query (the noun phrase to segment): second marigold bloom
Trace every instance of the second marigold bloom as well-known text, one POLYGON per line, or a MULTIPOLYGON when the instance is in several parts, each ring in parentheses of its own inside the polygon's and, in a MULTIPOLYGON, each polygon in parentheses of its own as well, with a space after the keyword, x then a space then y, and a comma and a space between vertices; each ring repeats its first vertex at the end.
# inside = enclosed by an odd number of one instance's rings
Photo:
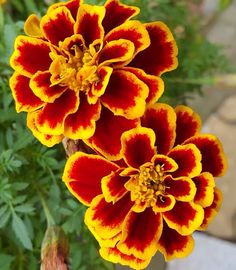
MULTIPOLYGON (((226 161, 221 144, 215 136, 208 134, 200 134, 201 123, 199 116, 186 106, 178 106, 175 110, 168 105, 160 103, 148 106, 139 126, 124 132, 121 137, 120 152, 121 159, 117 161, 109 161, 100 155, 90 155, 78 152, 71 156, 67 162, 64 173, 63 179, 70 191, 83 203, 89 207, 85 216, 85 222, 98 241, 101 247, 100 252, 101 256, 110 261, 127 265, 135 269, 143 269, 148 265, 152 257, 158 250, 164 254, 166 260, 187 256, 193 250, 193 239, 191 235, 195 230, 202 230, 206 228, 219 209, 221 202, 221 193, 215 186, 214 177, 223 175, 226 169, 226 161)), ((106 156, 106 150, 102 153, 106 156)), ((111 145, 114 140, 110 140, 111 145)))
POLYGON ((35 136, 44 144, 51 146, 61 141, 64 136, 74 139, 88 139, 94 134, 96 127, 96 121, 104 116, 102 112, 105 107, 110 112, 127 120, 126 126, 133 125, 133 120, 143 115, 147 103, 155 103, 163 93, 163 82, 159 77, 162 73, 175 69, 177 65, 177 47, 172 35, 166 25, 161 22, 155 22, 143 24, 137 20, 130 19, 139 13, 139 8, 125 5, 116 0, 108 0, 104 6, 95 6, 84 4, 79 0, 71 0, 71 1, 55 4, 50 7, 46 14, 41 20, 35 15, 30 15, 25 24, 25 31, 27 36, 18 36, 15 43, 15 49, 10 62, 15 72, 10 80, 10 84, 18 113, 24 111, 28 112, 27 124, 35 136))

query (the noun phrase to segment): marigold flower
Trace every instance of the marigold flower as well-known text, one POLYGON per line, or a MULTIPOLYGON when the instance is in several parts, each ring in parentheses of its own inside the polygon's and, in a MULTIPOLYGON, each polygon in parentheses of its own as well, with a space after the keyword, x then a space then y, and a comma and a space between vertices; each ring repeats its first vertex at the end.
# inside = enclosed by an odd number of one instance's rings
POLYGON ((159 76, 163 73, 175 69, 177 65, 177 47, 173 37, 167 26, 161 22, 155 22, 143 24, 139 21, 131 19, 139 13, 139 8, 122 4, 119 0, 107 0, 104 6, 96 6, 85 4, 80 0, 70 0, 70 1, 54 4, 49 8, 45 16, 41 20, 34 14, 30 16, 25 23, 24 29, 27 36, 23 35, 17 37, 15 43, 15 50, 9 62, 15 71, 10 80, 10 85, 16 104, 17 112, 24 111, 28 113, 27 124, 37 139, 46 146, 51 146, 61 141, 64 136, 75 140, 80 139, 88 139, 94 134, 97 120, 104 121, 103 114, 104 107, 113 114, 120 117, 127 127, 123 131, 136 124, 133 120, 143 115, 147 103, 155 103, 163 93, 164 87, 163 82, 159 76))
POLYGON ((226 159, 221 144, 217 138, 210 134, 200 134, 201 121, 199 116, 188 107, 184 106, 178 106, 174 109, 167 104, 157 103, 147 107, 139 126, 124 132, 121 136, 121 159, 117 161, 112 161, 99 155, 87 154, 80 152, 75 153, 68 159, 63 176, 63 180, 72 194, 81 202, 89 207, 85 215, 85 222, 101 246, 100 253, 103 258, 113 262, 127 265, 135 269, 143 269, 148 265, 152 257, 158 250, 164 254, 166 260, 185 257, 192 251, 194 243, 192 233, 196 230, 202 230, 206 228, 219 209, 222 197, 220 192, 215 186, 214 177, 222 176, 226 169, 226 159))

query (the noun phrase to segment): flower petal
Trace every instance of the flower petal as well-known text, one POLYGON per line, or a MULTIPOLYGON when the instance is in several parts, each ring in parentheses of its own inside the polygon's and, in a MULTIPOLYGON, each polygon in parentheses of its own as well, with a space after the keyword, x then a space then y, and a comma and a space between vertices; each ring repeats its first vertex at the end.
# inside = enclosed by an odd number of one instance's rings
POLYGON ((147 103, 149 104, 153 104, 157 102, 158 100, 162 95, 164 91, 164 84, 163 80, 159 77, 151 75, 146 74, 143 70, 135 68, 127 67, 123 68, 123 70, 126 70, 131 72, 134 74, 142 81, 148 86, 149 90, 149 94, 146 100, 147 103))
POLYGON ((135 54, 147 48, 150 44, 150 39, 147 31, 142 23, 138 21, 134 20, 130 21, 128 21, 117 27, 111 30, 105 37, 104 43, 109 42, 113 40, 126 39, 132 41, 135 47, 135 54))
POLYGON ((74 32, 82 35, 85 41, 85 43, 87 47, 91 44, 92 44, 94 40, 99 39, 103 39, 104 35, 104 30, 102 25, 102 21, 105 15, 105 7, 103 6, 93 6, 85 4, 82 4, 78 10, 76 22, 74 26, 74 32))
POLYGON ((101 250, 100 248, 99 252, 102 258, 109 261, 113 263, 119 263, 122 265, 126 265, 134 269, 144 269, 147 267, 151 260, 151 257, 144 260, 134 257, 136 256, 131 255, 127 255, 121 252, 116 248, 118 247, 109 248, 111 247, 101 247, 101 250))
POLYGON ((87 97, 82 92, 80 95, 80 102, 78 110, 75 113, 68 115, 65 121, 65 129, 64 133, 68 138, 76 140, 81 139, 88 139, 94 134, 96 126, 96 121, 99 119, 101 110, 101 106, 99 102, 95 104, 89 104, 87 101, 87 97))
POLYGON ((164 195, 160 193, 159 197, 158 195, 157 197, 155 205, 152 206, 153 211, 157 214, 158 213, 167 212, 165 211, 170 211, 174 206, 176 201, 174 197, 171 195, 164 195))
POLYGON ((170 175, 167 175, 164 180, 165 185, 167 194, 169 194, 175 197, 175 199, 179 201, 188 202, 193 200, 196 193, 196 187, 194 183, 190 178, 186 177, 182 177, 174 178, 170 175))
POLYGON ((40 26, 42 30, 44 35, 52 44, 56 45, 61 41, 62 41, 66 38, 71 36, 74 34, 73 29, 74 24, 75 22, 70 12, 66 7, 62 6, 51 11, 41 18, 40 26))
POLYGON ((185 144, 192 143, 196 145, 200 151, 202 155, 202 171, 205 172, 209 172, 214 176, 222 176, 225 172, 227 169, 227 162, 226 157, 224 153, 222 145, 218 139, 218 138, 213 135, 209 134, 205 134, 203 135, 197 135, 193 137, 190 138, 183 143, 185 144))
POLYGON ((36 121, 36 125, 39 131, 40 131, 46 134, 54 135, 58 135, 63 134, 64 130, 64 123, 66 118, 69 114, 74 113, 77 109, 78 108, 79 100, 74 91, 68 90, 66 92, 61 95, 58 99, 56 99, 54 103, 47 103, 37 116, 36 121))
POLYGON ((120 149, 121 151, 121 143, 120 138, 123 132, 127 130, 131 129, 137 126, 139 121, 138 119, 133 120, 129 120, 123 117, 119 116, 114 116, 114 114, 105 108, 103 108, 101 114, 100 119, 96 123, 96 130, 94 134, 88 141, 92 148, 99 152, 103 155, 110 160, 119 160, 121 157, 120 149), (112 142, 111 139, 111 133, 112 135, 112 142))
POLYGON ((214 197, 214 192, 215 182, 213 177, 210 173, 206 172, 204 172, 198 176, 193 178, 193 180, 196 186, 197 190, 196 194, 194 198, 194 202, 202 206, 203 207, 207 207, 211 205, 213 201, 214 197))
POLYGON ((172 159, 164 155, 157 154, 151 160, 155 167, 159 165, 163 170, 163 172, 173 172, 177 170, 178 168, 178 166, 176 162, 172 159))
POLYGON ((126 216, 123 226, 121 239, 117 245, 117 248, 123 253, 129 255, 133 255, 138 258, 144 260, 153 256, 157 251, 158 245, 158 241, 161 235, 163 226, 162 222, 162 218, 160 214, 155 214, 151 208, 147 208, 144 212, 140 213, 136 213, 132 211, 126 216))
POLYGON ((44 102, 40 100, 37 96, 35 96, 29 86, 29 78, 26 77, 16 72, 14 72, 9 82, 13 97, 15 101, 16 111, 19 112, 25 111, 28 112, 33 111, 41 107, 44 103, 44 102))
POLYGON ((122 134, 121 139, 121 143, 122 147, 121 152, 126 163, 130 166, 135 168, 139 168, 142 165, 147 162, 150 162, 152 158, 155 154, 155 149, 154 145, 155 143, 155 134, 152 129, 142 127, 138 127, 127 131, 122 134))
POLYGON ((10 64, 12 68, 21 74, 30 77, 40 70, 43 71, 48 70, 51 63, 51 58, 49 57, 50 49, 49 44, 43 40, 37 38, 24 36, 20 36, 16 37, 14 51, 10 59, 10 64))
POLYGON ((120 70, 115 70, 112 74, 104 95, 101 98, 103 105, 110 109, 115 115, 120 115, 125 117, 128 119, 134 119, 139 117, 143 115, 145 110, 145 100, 148 95, 148 89, 147 85, 140 80, 132 73, 126 71, 120 70))
POLYGON ((92 227, 91 231, 95 230, 98 235, 102 238, 107 239, 111 238, 118 234, 121 230, 122 225, 126 216, 130 210, 133 204, 130 199, 129 193, 122 198, 114 204, 112 203, 107 203, 102 195, 96 197, 92 202, 90 208, 88 208, 85 214, 85 222, 89 229, 92 227))
POLYGON ((201 128, 201 120, 200 116, 196 113, 189 107, 182 105, 180 105, 175 108, 176 116, 177 116, 176 125, 176 136, 175 145, 180 144, 184 142, 187 139, 199 133, 199 132, 201 128))
POLYGON ((24 24, 24 31, 28 36, 35 37, 42 37, 43 35, 43 34, 40 28, 40 20, 36 14, 31 14, 27 19, 24 24))
POLYGON ((214 199, 211 205, 205 208, 204 209, 204 219, 199 229, 200 230, 205 230, 216 215, 218 212, 221 206, 223 198, 223 196, 221 192, 218 188, 215 188, 214 191, 214 199))
POLYGON ((113 70, 113 68, 107 66, 103 66, 99 68, 98 67, 97 74, 99 78, 99 81, 93 84, 90 92, 88 92, 88 97, 87 95, 88 101, 91 105, 92 104, 96 103, 99 97, 101 97, 104 93, 109 82, 111 74, 112 74, 113 70))
POLYGON ((172 177, 177 177, 186 176, 191 178, 196 176, 200 174, 202 169, 201 160, 202 157, 200 152, 197 147, 193 144, 188 143, 190 144, 182 145, 178 145, 171 150, 170 152, 169 150, 168 156, 174 160, 178 165, 178 170, 172 173, 172 177))
POLYGON ((45 102, 52 103, 59 97, 67 90, 66 87, 61 87, 60 85, 56 85, 50 86, 51 84, 50 80, 51 74, 49 71, 39 71, 35 73, 35 75, 31 78, 30 83, 30 87, 35 95, 45 102))
POLYGON ((82 4, 83 0, 71 0, 66 2, 62 2, 56 3, 54 4, 49 7, 48 12, 49 13, 55 9, 59 8, 64 6, 65 7, 70 11, 74 19, 76 19, 76 17, 78 10, 79 6, 82 4))
POLYGON ((116 171, 119 167, 117 165, 97 155, 86 154, 82 152, 77 152, 68 158, 67 163, 66 163, 63 175, 63 180, 72 194, 81 202, 86 205, 90 204, 93 198, 102 193, 101 186, 101 180, 104 176, 109 175, 112 171, 116 171))
POLYGON ((105 31, 107 33, 112 29, 122 24, 139 13, 139 8, 132 6, 130 6, 123 4, 118 0, 107 0, 105 4, 106 12, 105 16, 102 23, 105 31))
POLYGON ((99 61, 100 65, 105 65, 112 64, 112 66, 115 66, 120 63, 130 60, 133 56, 135 49, 133 42, 130 41, 125 39, 121 39, 117 40, 114 40, 107 43, 101 51, 99 57, 99 61))
POLYGON ((107 203, 111 202, 115 203, 127 193, 127 191, 124 185, 128 181, 130 177, 119 176, 122 169, 115 172, 112 172, 108 175, 104 177, 103 178, 101 184, 102 188, 102 192, 107 203))
POLYGON ((158 245, 159 243, 159 248, 160 252, 164 255, 166 261, 177 258, 183 258, 189 255, 192 251, 194 247, 194 241, 192 236, 190 235, 184 236, 180 234, 174 230, 168 227, 164 221, 163 227, 163 231, 160 239, 158 245))
POLYGON ((179 234, 184 235, 188 235, 193 233, 202 223, 204 217, 204 213, 203 208, 199 205, 195 204, 192 202, 184 202, 176 201, 176 203, 173 209, 167 212, 164 212, 163 215, 165 221, 170 228, 176 230, 179 234))
POLYGON ((130 66, 139 68, 144 70, 146 73, 158 76, 165 72, 173 70, 177 67, 178 63, 177 56, 178 51, 176 43, 168 27, 162 22, 153 22, 145 24, 147 30, 151 41, 149 47, 148 47, 137 55, 130 64, 130 66))
POLYGON ((64 136, 62 135, 51 135, 45 134, 39 131, 36 126, 35 123, 35 118, 36 118, 39 111, 34 111, 36 112, 29 112, 27 115, 27 126, 31 131, 34 136, 35 137, 44 145, 48 147, 51 147, 59 143, 63 140, 64 136))
POLYGON ((156 135, 156 142, 157 152, 161 154, 165 154, 173 147, 175 139, 176 117, 175 113, 172 107, 166 104, 160 103, 158 103, 147 107, 144 115, 141 119, 141 125, 150 128, 152 128, 156 135))

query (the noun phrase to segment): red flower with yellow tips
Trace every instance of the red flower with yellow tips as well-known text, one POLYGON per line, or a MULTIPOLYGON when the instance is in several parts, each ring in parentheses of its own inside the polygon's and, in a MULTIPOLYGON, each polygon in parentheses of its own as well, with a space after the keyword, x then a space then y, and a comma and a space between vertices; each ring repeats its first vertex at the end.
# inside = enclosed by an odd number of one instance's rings
POLYGON ((37 139, 47 146, 51 146, 61 141, 64 136, 75 140, 80 139, 88 139, 94 134, 97 120, 104 121, 102 110, 106 109, 110 113, 120 117, 125 124, 123 131, 135 126, 137 122, 132 120, 143 115, 147 103, 153 104, 160 98, 164 89, 163 82, 159 76, 163 73, 175 69, 177 65, 177 48, 171 32, 163 22, 155 22, 143 24, 139 21, 131 19, 139 13, 139 8, 122 4, 119 0, 107 0, 104 6, 96 6, 85 4, 80 0, 71 0, 52 5, 41 19, 34 15, 29 16, 24 27, 26 35, 16 37, 14 52, 9 62, 15 71, 10 80, 10 85, 16 104, 17 113, 23 111, 28 112, 27 124, 37 139))
MULTIPOLYGON (((113 262, 127 265, 135 269, 142 269, 146 267, 157 251, 163 252, 166 260, 185 257, 192 251, 194 243, 192 233, 196 230, 202 230, 206 228, 219 209, 221 202, 221 193, 215 186, 214 177, 222 176, 226 169, 226 160, 221 144, 213 134, 200 134, 201 122, 199 116, 188 107, 184 106, 178 106, 174 109, 168 105, 160 103, 148 106, 139 126, 124 132, 121 136, 120 153, 121 159, 117 161, 112 161, 99 155, 78 152, 72 155, 68 160, 64 171, 63 180, 72 194, 81 202, 89 207, 85 215, 85 222, 100 244, 100 253, 103 258, 113 262)), ((110 134, 111 137, 117 138, 116 134, 110 134)), ((110 140, 111 145, 114 140, 110 140)))

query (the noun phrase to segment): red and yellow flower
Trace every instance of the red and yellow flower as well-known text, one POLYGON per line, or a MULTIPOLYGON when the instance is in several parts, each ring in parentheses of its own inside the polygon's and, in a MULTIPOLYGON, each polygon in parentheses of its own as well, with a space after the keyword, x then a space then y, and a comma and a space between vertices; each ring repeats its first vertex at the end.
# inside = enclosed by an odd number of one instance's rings
MULTIPOLYGON (((100 244, 100 253, 103 258, 113 262, 127 265, 135 269, 143 269, 148 265, 152 257, 158 250, 164 254, 166 260, 187 256, 192 251, 194 243, 192 233, 196 230, 205 229, 219 209, 221 201, 221 193, 215 186, 214 177, 222 176, 226 169, 226 160, 221 144, 214 135, 200 133, 201 123, 199 116, 188 107, 184 106, 178 106, 174 109, 168 105, 159 103, 148 106, 143 117, 137 127, 126 131, 121 135, 120 154, 121 160, 112 161, 105 158, 111 154, 103 150, 104 157, 100 155, 87 154, 80 152, 73 154, 68 160, 64 171, 63 180, 72 194, 81 202, 89 207, 85 215, 85 222, 100 244)), ((118 137, 114 133, 114 138, 118 137)), ((109 142, 113 144, 113 139, 109 142)))
POLYGON ((175 69, 177 65, 177 47, 169 28, 163 22, 155 22, 143 24, 139 21, 132 18, 139 13, 139 8, 122 4, 119 0, 107 0, 104 6, 96 6, 85 4, 80 0, 72 0, 52 5, 41 19, 34 15, 29 16, 24 27, 26 35, 17 36, 14 52, 9 62, 15 71, 10 80, 10 85, 16 104, 17 112, 24 111, 28 113, 27 124, 37 139, 47 146, 51 146, 61 141, 64 136, 75 140, 80 139, 88 139, 94 134, 97 120, 110 113, 117 116, 120 121, 125 122, 126 130, 136 124, 133 120, 143 115, 147 103, 154 104, 163 93, 164 87, 160 74, 175 69), (103 113, 103 109, 109 111, 103 113))

